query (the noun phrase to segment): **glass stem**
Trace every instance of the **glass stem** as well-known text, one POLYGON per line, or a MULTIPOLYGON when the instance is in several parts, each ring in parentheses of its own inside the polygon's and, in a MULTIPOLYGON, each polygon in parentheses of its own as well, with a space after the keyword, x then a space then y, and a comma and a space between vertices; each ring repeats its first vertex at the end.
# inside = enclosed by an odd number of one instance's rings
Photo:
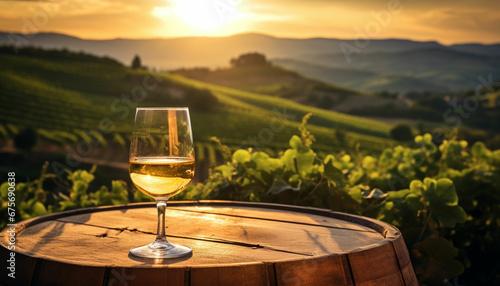
POLYGON ((167 202, 168 201, 157 201, 158 217, 158 222, 156 242, 165 242, 167 241, 165 231, 165 213, 167 202))

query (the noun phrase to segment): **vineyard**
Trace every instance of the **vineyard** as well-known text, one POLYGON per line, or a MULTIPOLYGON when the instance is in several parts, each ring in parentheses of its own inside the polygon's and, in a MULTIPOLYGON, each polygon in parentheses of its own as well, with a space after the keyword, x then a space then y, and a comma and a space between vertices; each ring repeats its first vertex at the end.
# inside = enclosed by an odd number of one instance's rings
MULTIPOLYGON (((420 282, 424 285, 442 285, 457 276, 469 283, 481 285, 500 283, 498 256, 500 235, 500 150, 489 150, 481 141, 473 144, 451 138, 436 144, 430 134, 420 135, 412 142, 400 146, 388 137, 392 126, 374 121, 302 105, 289 100, 196 81, 169 73, 130 69, 111 59, 60 51, 47 51, 31 48, 21 49, 18 55, 13 54, 12 48, 0 48, 0 87, 0 148, 31 128, 44 143, 63 151, 66 146, 75 146, 82 141, 99 146, 101 151, 127 153, 136 106, 190 106, 197 161, 210 170, 202 182, 190 187, 175 199, 216 199, 282 203, 318 207, 368 216, 393 224, 401 230, 410 251, 412 262, 420 282), (210 104, 188 101, 188 97, 204 91, 216 99, 210 104)), ((18 177, 16 201, 19 205, 16 220, 77 208, 143 201, 150 199, 117 179, 104 186, 95 185, 96 169, 68 171, 60 181, 46 163, 38 179, 18 177)), ((9 198, 6 183, 0 186, 0 227, 5 225, 9 198)))
POLYGON ((267 110, 275 108, 287 108, 289 112, 295 114, 300 118, 309 112, 315 115, 311 120, 311 124, 321 126, 332 127, 332 126, 345 128, 361 134, 367 134, 382 137, 387 137, 390 127, 389 125, 370 120, 317 108, 303 105, 289 100, 277 97, 273 97, 230 88, 201 82, 175 75, 169 75, 170 79, 175 80, 182 83, 200 88, 206 88, 227 95, 232 98, 267 110))
POLYGON ((488 150, 481 141, 469 146, 468 142, 450 139, 437 146, 430 134, 418 135, 410 147, 398 146, 385 149, 379 156, 358 156, 354 154, 330 154, 322 155, 313 148, 315 139, 305 127, 307 115, 301 127, 301 137, 295 135, 290 138, 288 148, 276 156, 244 149, 240 149, 232 153, 226 148, 225 157, 226 163, 215 167, 210 177, 204 182, 181 194, 178 199, 190 200, 215 199, 281 203, 324 208, 376 218, 396 226, 401 230, 410 252, 413 265, 421 285, 441 285, 456 281, 457 277, 467 285, 498 285, 500 281, 498 256, 500 252, 498 241, 500 237, 500 195, 500 150, 488 150))
POLYGON ((134 107, 139 106, 184 105, 182 98, 175 94, 193 88, 210 90, 220 103, 210 111, 198 112, 192 110, 193 133, 200 150, 209 150, 202 157, 213 157, 209 141, 213 135, 234 149, 240 146, 247 146, 260 149, 277 150, 283 148, 290 134, 296 133, 300 118, 309 111, 314 113, 310 129, 318 139, 318 149, 326 151, 337 151, 348 148, 352 149, 361 147, 365 150, 379 151, 393 143, 387 139, 390 126, 382 123, 301 105, 289 100, 251 93, 190 80, 176 75, 129 69, 111 59, 60 51, 45 51, 31 48, 23 50, 16 56, 10 48, 0 48, 0 55, 3 67, 0 73, 0 139, 12 137, 25 127, 33 127, 43 140, 60 145, 73 144, 82 140, 89 142, 97 140, 105 147, 107 141, 120 146, 127 146, 133 120, 134 107), (131 94, 143 87, 145 77, 150 85, 158 83, 155 88, 145 89, 145 99, 135 101, 131 94), (113 124, 113 132, 100 132, 99 127, 104 118, 113 124), (345 141, 340 142, 335 135, 335 128, 341 128, 346 131, 345 141))
MULTIPOLYGON (((413 266, 421 285, 441 285, 449 283, 458 277, 468 285, 499 285, 500 277, 497 271, 499 267, 500 211, 500 150, 488 150, 481 141, 469 146, 467 141, 446 140, 440 145, 435 144, 430 134, 418 135, 411 146, 398 146, 387 148, 377 156, 344 153, 334 154, 322 154, 314 148, 315 137, 305 127, 309 114, 299 126, 300 136, 292 135, 283 151, 271 156, 267 153, 244 148, 233 151, 227 146, 219 146, 224 163, 212 167, 210 177, 202 183, 192 186, 174 198, 182 200, 217 199, 276 203, 318 207, 376 218, 396 226, 401 230, 410 252, 413 266)), ((123 181, 113 180, 110 185, 96 186, 91 184, 95 176, 95 169, 68 172, 63 181, 57 182, 57 176, 49 171, 46 163, 39 178, 28 182, 16 183, 17 220, 78 208, 152 200, 139 191, 130 190, 123 181)), ((0 186, 0 227, 7 222, 7 204, 10 200, 7 181, 0 186)), ((205 147, 203 143, 196 143, 197 152, 212 158, 216 157, 214 147, 207 152, 199 152, 205 147)))

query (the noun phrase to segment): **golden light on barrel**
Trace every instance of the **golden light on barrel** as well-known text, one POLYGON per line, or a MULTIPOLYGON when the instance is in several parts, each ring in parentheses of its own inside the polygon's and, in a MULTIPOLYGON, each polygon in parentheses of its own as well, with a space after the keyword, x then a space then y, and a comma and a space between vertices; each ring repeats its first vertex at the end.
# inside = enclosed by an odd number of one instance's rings
MULTIPOLYGON (((126 250, 155 236, 155 227, 150 223, 156 216, 153 204, 147 203, 76 210, 48 215, 18 223, 16 258, 20 266, 17 270, 17 285, 49 285, 108 285, 119 278, 129 285, 345 285, 418 285, 403 237, 395 227, 373 219, 321 209, 271 204, 219 201, 179 202, 170 202, 166 214, 170 240, 193 247, 193 256, 189 258, 177 258, 166 263, 162 260, 131 259, 126 250)), ((5 261, 8 257, 8 234, 4 230, 0 235, 0 259, 5 261)), ((6 277, 6 267, 0 269, 0 277, 6 277)))

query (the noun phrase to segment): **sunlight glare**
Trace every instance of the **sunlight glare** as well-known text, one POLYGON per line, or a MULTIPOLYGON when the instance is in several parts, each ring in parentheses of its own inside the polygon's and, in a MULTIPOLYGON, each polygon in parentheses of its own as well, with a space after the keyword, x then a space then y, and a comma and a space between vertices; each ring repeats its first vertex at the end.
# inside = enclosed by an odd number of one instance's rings
POLYGON ((173 10, 184 22, 196 28, 206 30, 212 30, 220 27, 232 21, 239 16, 237 1, 219 0, 215 1, 195 0, 175 0, 173 10))
POLYGON ((152 12, 152 15, 156 17, 161 18, 172 15, 168 8, 164 7, 155 7, 152 12))

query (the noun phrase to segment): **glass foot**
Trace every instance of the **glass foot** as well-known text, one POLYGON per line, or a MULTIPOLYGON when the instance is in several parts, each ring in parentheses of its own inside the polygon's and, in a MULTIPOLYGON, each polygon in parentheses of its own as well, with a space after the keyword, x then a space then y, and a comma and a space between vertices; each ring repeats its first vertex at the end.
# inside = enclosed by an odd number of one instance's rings
POLYGON ((178 245, 173 244, 167 241, 154 241, 153 243, 143 246, 131 249, 130 250, 131 254, 139 257, 150 258, 176 258, 192 254, 192 249, 189 247, 178 245))

